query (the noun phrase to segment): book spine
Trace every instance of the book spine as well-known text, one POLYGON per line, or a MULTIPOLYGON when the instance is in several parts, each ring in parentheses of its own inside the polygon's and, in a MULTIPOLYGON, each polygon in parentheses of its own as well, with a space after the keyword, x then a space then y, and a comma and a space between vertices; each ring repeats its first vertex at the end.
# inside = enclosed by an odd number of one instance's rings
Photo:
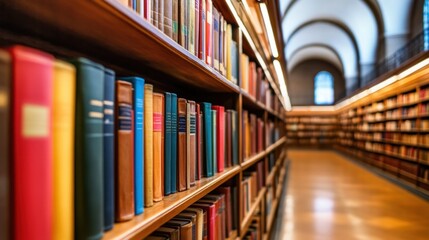
POLYGON ((233 81, 232 74, 232 53, 233 53, 231 44, 232 40, 232 26, 231 24, 227 24, 226 29, 226 43, 225 48, 226 54, 225 52, 226 58, 225 60, 226 76, 228 80, 233 81))
POLYGON ((188 10, 188 17, 189 15, 188 22, 188 42, 189 52, 193 55, 195 55, 195 27, 196 29, 195 22, 195 0, 189 0, 188 3, 189 3, 188 10))
POLYGON ((204 170, 203 172, 204 176, 209 177, 213 176, 213 155, 212 134, 212 121, 211 104, 209 103, 202 103, 203 107, 203 126, 204 134, 203 138, 204 144, 204 160, 203 162, 204 170))
POLYGON ((52 122, 53 126, 53 185, 54 202, 53 209, 53 237, 56 239, 67 239, 72 240, 74 228, 73 222, 74 216, 74 194, 73 192, 74 186, 73 182, 74 178, 74 128, 75 106, 75 88, 76 70, 73 65, 57 60, 54 65, 53 94, 53 118, 52 122))
POLYGON ((158 27, 158 18, 159 4, 159 0, 151 0, 151 21, 152 25, 155 25, 153 26, 158 27))
POLYGON ((213 50, 212 48, 213 65, 214 69, 218 70, 219 71, 219 28, 219 14, 216 8, 214 7, 212 7, 213 27, 212 42, 213 50))
POLYGON ((165 98, 165 142, 165 149, 164 172, 164 182, 165 184, 164 189, 164 193, 166 196, 170 194, 171 194, 171 184, 172 180, 171 179, 172 175, 171 177, 172 154, 171 149, 172 151, 172 125, 171 127, 172 119, 172 112, 172 98, 171 93, 167 92, 166 91, 165 98))
POLYGON ((213 148, 212 153, 213 169, 213 173, 217 173, 218 172, 218 168, 217 149, 218 148, 217 143, 217 111, 212 109, 212 115, 211 113, 212 122, 211 122, 212 124, 211 129, 212 127, 211 133, 212 131, 212 140, 213 148))
POLYGON ((115 107, 114 103, 115 99, 115 73, 111 70, 105 68, 104 78, 104 82, 103 119, 103 131, 104 135, 103 140, 103 155, 104 159, 103 164, 103 184, 104 206, 103 204, 104 212, 104 231, 114 228, 113 227, 115 217, 114 204, 115 193, 114 189, 115 183, 114 184, 115 146, 115 128, 114 111, 115 107))
POLYGON ((216 121, 217 121, 217 160, 218 172, 222 172, 224 171, 225 159, 225 114, 224 107, 219 106, 217 114, 218 114, 216 121))
POLYGON ((11 102, 11 59, 10 54, 4 50, 0 50, 0 92, 3 96, 3 104, 0 104, 0 122, 0 177, 3 181, 0 181, 0 239, 11 239, 11 223, 12 219, 10 206, 12 195, 11 183, 12 181, 10 154, 11 149, 10 140, 10 134, 11 114, 10 116, 11 102))
POLYGON ((232 163, 233 165, 237 165, 238 163, 238 136, 239 132, 238 127, 238 121, 237 112, 233 110, 231 110, 231 121, 232 139, 232 163))
POLYGON ((145 151, 144 152, 144 198, 145 206, 149 207, 153 205, 153 195, 154 197, 153 190, 153 85, 149 84, 144 84, 144 117, 145 121, 144 126, 144 147, 145 151))
POLYGON ((206 33, 205 42, 206 46, 205 48, 206 54, 206 63, 210 66, 212 66, 213 63, 212 58, 212 23, 213 19, 212 12, 212 0, 205 0, 206 2, 206 29, 205 27, 206 33))
POLYGON ((203 157, 202 150, 202 118, 200 104, 197 104, 196 107, 196 128, 197 154, 197 159, 196 170, 195 177, 196 175, 196 180, 200 180, 202 176, 202 155, 203 157))
POLYGON ((231 167, 232 165, 232 140, 231 121, 231 114, 230 110, 227 110, 225 113, 225 167, 231 167))
POLYGON ((206 0, 200 0, 200 20, 199 27, 200 25, 199 40, 199 53, 198 57, 205 62, 206 58, 206 13, 206 0))
POLYGON ((157 202, 163 200, 163 178, 162 174, 163 174, 162 164, 163 160, 162 158, 163 152, 162 146, 163 122, 163 115, 164 95, 160 93, 154 93, 153 96, 153 169, 154 173, 153 174, 154 178, 153 182, 154 192, 154 201, 157 202))
POLYGON ((178 141, 177 140, 178 136, 177 129, 178 125, 177 118, 177 106, 178 108, 177 95, 173 93, 172 92, 171 105, 171 136, 171 167, 171 193, 175 193, 177 190, 177 145, 178 141))
POLYGON ((179 5, 181 1, 179 0, 172 0, 172 39, 180 44, 179 39, 179 32, 180 22, 179 24, 180 16, 179 17, 180 10, 180 5, 179 5))
POLYGON ((51 130, 52 118, 52 100, 53 58, 49 55, 30 48, 16 46, 9 49, 12 59, 13 109, 13 139, 12 143, 14 200, 13 205, 14 209, 13 218, 14 235, 15 239, 50 239, 52 235, 52 153, 52 134, 51 130))
POLYGON ((126 81, 118 80, 116 83, 116 127, 116 146, 115 150, 116 154, 115 167, 115 181, 116 191, 115 198, 115 220, 119 222, 131 219, 134 215, 135 210, 134 203, 134 132, 133 130, 134 122, 133 99, 132 84, 126 81))
MULTIPOLYGON (((164 0, 158 0, 158 27, 160 30, 160 31, 164 32, 164 14, 165 16, 164 9, 164 4, 165 4, 164 0)), ((169 0, 165 0, 167 1, 169 0)))
POLYGON ((174 40, 173 35, 173 9, 174 1, 170 0, 162 0, 164 1, 164 5, 163 28, 164 33, 168 36, 174 40))
POLYGON ((180 98, 178 100, 178 165, 179 183, 178 190, 183 191, 187 189, 187 157, 186 134, 186 110, 187 108, 186 99, 180 98))
POLYGON ((152 16, 152 0, 144 0, 144 17, 147 21, 151 23, 152 21, 151 14, 152 16))
POLYGON ((194 41, 195 45, 194 50, 194 55, 198 57, 199 53, 199 48, 200 44, 199 40, 200 32, 200 0, 195 0, 195 12, 194 17, 195 21, 194 28, 194 41))
POLYGON ((189 157, 189 183, 190 187, 195 185, 196 175, 195 176, 197 163, 196 143, 197 145, 196 138, 196 103, 193 101, 188 101, 188 123, 189 128, 187 129, 188 135, 188 140, 187 144, 188 148, 187 154, 189 157))

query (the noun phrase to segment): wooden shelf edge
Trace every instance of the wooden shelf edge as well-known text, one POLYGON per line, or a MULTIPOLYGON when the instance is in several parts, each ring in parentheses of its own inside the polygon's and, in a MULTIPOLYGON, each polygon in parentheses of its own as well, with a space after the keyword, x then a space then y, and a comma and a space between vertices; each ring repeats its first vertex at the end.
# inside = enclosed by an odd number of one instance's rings
POLYGON ((245 160, 241 165, 241 169, 244 170, 251 166, 255 163, 259 161, 261 159, 266 156, 267 152, 265 151, 261 151, 255 155, 245 160))
POLYGON ((267 227, 266 232, 269 233, 272 229, 273 224, 274 222, 274 218, 278 209, 277 210, 280 200, 281 199, 277 198, 275 199, 274 199, 272 204, 271 211, 267 218, 267 227))
POLYGON ((105 233, 103 239, 142 239, 168 221, 173 217, 210 192, 240 172, 240 166, 234 166, 215 176, 214 177, 206 178, 197 183, 195 187, 185 191, 176 193, 166 197, 160 202, 154 204, 154 206, 145 209, 143 214, 136 216, 130 221, 115 224, 113 229, 105 233))
POLYGON ((238 234, 237 231, 238 230, 232 230, 230 234, 230 237, 226 239, 229 240, 235 240, 236 239, 238 234))
POLYGON ((275 149, 281 145, 286 142, 286 136, 284 136, 278 140, 273 144, 267 147, 265 151, 266 151, 267 155, 268 154, 275 149))
POLYGON ((250 210, 244 218, 240 225, 241 227, 240 236, 241 234, 240 238, 244 237, 244 235, 247 231, 247 230, 250 225, 252 217, 260 204, 262 200, 262 199, 265 195, 266 191, 266 187, 263 187, 259 192, 258 196, 257 197, 251 207, 250 210))

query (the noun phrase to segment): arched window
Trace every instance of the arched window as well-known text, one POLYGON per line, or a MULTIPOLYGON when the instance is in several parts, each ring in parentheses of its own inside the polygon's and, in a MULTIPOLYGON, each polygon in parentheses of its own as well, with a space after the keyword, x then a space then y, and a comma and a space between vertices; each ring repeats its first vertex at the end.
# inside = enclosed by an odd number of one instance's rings
POLYGON ((314 86, 315 104, 318 105, 326 105, 333 104, 334 100, 334 79, 331 73, 326 71, 322 71, 318 73, 317 73, 314 79, 314 86))

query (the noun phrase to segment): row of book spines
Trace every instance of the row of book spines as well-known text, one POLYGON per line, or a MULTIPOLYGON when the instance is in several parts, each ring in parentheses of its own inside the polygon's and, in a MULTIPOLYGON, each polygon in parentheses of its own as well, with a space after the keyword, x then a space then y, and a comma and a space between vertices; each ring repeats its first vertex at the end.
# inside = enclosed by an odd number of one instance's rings
POLYGON ((244 172, 243 179, 241 183, 241 187, 242 191, 241 192, 243 201, 241 214, 242 220, 248 214, 252 206, 255 202, 258 195, 260 191, 265 185, 264 170, 264 161, 261 161, 256 164, 256 170, 248 172, 244 172))
POLYGON ((178 239, 201 240, 205 239, 212 240, 221 240, 231 237, 232 231, 237 229, 237 222, 235 206, 237 203, 237 187, 221 187, 213 192, 205 196, 193 204, 188 208, 170 220, 161 227, 154 231, 149 236, 145 238, 146 240, 165 239, 178 239))
MULTIPOLYGON (((1 175, 8 179, 7 189, 14 189, 1 197, 3 202, 11 202, 7 199, 33 199, 15 202, 11 211, 1 209, 2 219, 13 219, 14 233, 19 239, 36 234, 42 239, 49 239, 53 236, 60 239, 72 239, 75 232, 78 238, 90 235, 100 236, 103 230, 111 229, 116 214, 116 220, 121 221, 133 215, 143 212, 143 182, 136 178, 143 175, 143 149, 153 154, 154 148, 143 148, 143 110, 153 110, 153 106, 143 106, 143 101, 137 99, 140 94, 133 94, 130 82, 144 84, 144 80, 136 78, 123 78, 115 84, 115 76, 114 72, 86 59, 77 59, 71 64, 57 60, 45 53, 25 47, 16 46, 5 51, 1 50, 1 85, 8 102, 17 104, 1 106, 2 113, 9 122, 23 123, 14 125, 14 132, 9 134, 3 133, 2 139, 9 138, 19 149, 13 149, 10 154, 2 150, 1 163, 3 167, 13 165, 14 172, 4 171, 1 175), (25 85, 43 86, 37 95, 26 91, 25 85), (119 191, 119 186, 129 189, 124 196, 115 195, 115 191, 119 191), (30 224, 15 224, 22 221, 20 218, 31 219, 30 224), (27 173, 37 168, 42 176, 27 173), (33 82, 28 76, 29 70, 38 80, 33 82), (6 114, 3 109, 11 109, 11 115, 6 114), (33 196, 33 188, 39 189, 37 194, 33 196), (128 214, 122 215, 122 206, 128 214), (132 95, 138 100, 133 103, 132 95), (87 211, 81 212, 82 209, 92 209, 87 211), (79 223, 74 226, 73 221, 79 223), (23 115, 17 114, 23 111, 23 115)), ((232 143, 233 164, 237 163, 237 144, 236 111, 228 110, 231 116, 235 139, 232 143)), ((155 108, 155 114, 146 120, 161 120, 155 108)), ((1 149, 9 149, 8 141, 2 141, 1 149)), ((9 236, 12 228, 1 232, 9 236)), ((151 95, 147 93, 144 98, 153 101, 151 95)), ((146 83, 145 90, 154 88, 146 83)), ((152 129, 144 133, 152 133, 152 129)), ((155 93, 154 98, 160 95, 155 93)))
POLYGON ((246 233, 242 239, 249 240, 255 240, 262 239, 262 226, 259 215, 255 216, 254 216, 250 225, 246 233))
POLYGON ((228 79, 237 85, 238 75, 238 45, 233 36, 233 28, 216 8, 213 4, 211 0, 140 0, 122 1, 123 4, 131 8, 183 47, 222 74, 228 79))

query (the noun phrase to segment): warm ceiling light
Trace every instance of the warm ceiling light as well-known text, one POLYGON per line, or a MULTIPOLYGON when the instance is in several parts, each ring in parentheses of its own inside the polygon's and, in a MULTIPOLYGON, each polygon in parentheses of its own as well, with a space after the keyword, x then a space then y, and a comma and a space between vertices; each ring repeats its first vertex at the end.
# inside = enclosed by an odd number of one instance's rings
POLYGON ((277 58, 279 55, 275 39, 271 23, 267 7, 265 3, 263 2, 262 1, 259 5, 263 17, 265 28, 266 28, 269 41, 269 43, 273 57, 273 58, 277 58))
POLYGON ((292 109, 290 99, 288 94, 284 76, 283 71, 281 67, 280 63, 277 59, 273 61, 274 67, 277 74, 280 87, 281 95, 283 96, 285 103, 285 107, 287 111, 290 111, 292 109))

